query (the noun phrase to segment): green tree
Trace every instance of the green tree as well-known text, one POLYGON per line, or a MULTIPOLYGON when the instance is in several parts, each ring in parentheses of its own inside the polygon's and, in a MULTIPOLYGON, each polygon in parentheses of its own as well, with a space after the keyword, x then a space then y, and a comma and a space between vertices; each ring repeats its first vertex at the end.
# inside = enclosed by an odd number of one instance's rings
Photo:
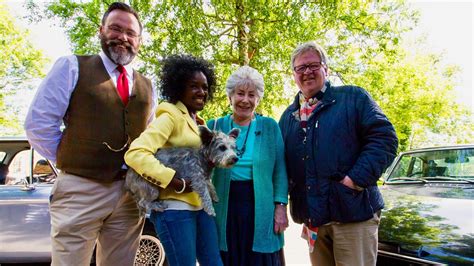
MULTIPOLYGON (((433 101, 433 96, 448 95, 453 86, 443 86, 449 84, 455 72, 440 71, 439 66, 435 64, 437 57, 432 55, 420 56, 412 61, 401 44, 401 37, 416 24, 418 13, 403 1, 273 1, 243 0, 221 1, 169 1, 129 0, 130 4, 139 12, 145 26, 144 43, 139 55, 142 63, 142 71, 156 78, 162 57, 174 53, 188 53, 206 58, 216 65, 220 90, 216 94, 216 99, 202 114, 206 119, 230 112, 223 87, 229 74, 240 65, 249 65, 257 69, 263 74, 266 83, 265 96, 259 107, 259 112, 276 117, 291 100, 296 90, 291 78, 290 55, 295 46, 304 41, 315 40, 326 48, 331 60, 329 65, 336 80, 341 79, 345 83, 362 86, 369 91, 394 123, 400 138, 401 150, 406 149, 414 133, 414 127, 430 128, 434 131, 441 129, 435 119, 452 117, 453 113, 448 110, 452 100, 440 97, 433 101)), ((63 0, 58 2, 47 4, 45 14, 60 18, 65 26, 75 52, 81 54, 98 52, 97 28, 100 24, 101 15, 105 10, 107 3, 96 1, 81 3, 69 0, 63 0)), ((38 17, 43 10, 31 2, 32 17, 38 17)))
POLYGON ((349 82, 366 88, 380 105, 396 128, 400 143, 400 149, 404 150, 417 147, 443 143, 433 143, 433 139, 428 137, 430 132, 444 136, 444 144, 448 138, 450 143, 462 143, 473 139, 473 133, 474 128, 466 109, 456 104, 453 91, 459 68, 455 66, 446 65, 442 64, 442 56, 423 52, 423 45, 419 43, 415 45, 410 45, 411 49, 404 49, 400 46, 394 52, 397 60, 387 65, 388 58, 384 58, 380 55, 365 61, 366 66, 360 69, 347 71, 344 76, 349 82))
POLYGON ((13 94, 23 87, 26 82, 36 77, 42 76, 42 71, 45 61, 45 59, 40 51, 36 50, 28 39, 28 31, 19 28, 15 23, 14 19, 10 14, 4 2, 0 0, 0 52, 0 63, 0 99, 0 125, 5 133, 7 128, 12 129, 7 132, 19 132, 18 120, 12 107, 6 104, 4 100, 6 96, 13 94))

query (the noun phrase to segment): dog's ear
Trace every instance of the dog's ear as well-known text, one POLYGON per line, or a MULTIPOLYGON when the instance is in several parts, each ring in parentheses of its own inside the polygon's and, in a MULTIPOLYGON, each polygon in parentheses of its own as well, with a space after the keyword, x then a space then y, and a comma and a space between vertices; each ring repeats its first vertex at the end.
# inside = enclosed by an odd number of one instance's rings
POLYGON ((228 135, 233 138, 236 139, 237 139, 237 138, 240 133, 240 129, 239 128, 235 128, 231 130, 228 135))
POLYGON ((211 141, 213 137, 214 133, 209 129, 205 126, 198 126, 200 132, 200 136, 201 138, 202 144, 206 145, 210 144, 211 141))

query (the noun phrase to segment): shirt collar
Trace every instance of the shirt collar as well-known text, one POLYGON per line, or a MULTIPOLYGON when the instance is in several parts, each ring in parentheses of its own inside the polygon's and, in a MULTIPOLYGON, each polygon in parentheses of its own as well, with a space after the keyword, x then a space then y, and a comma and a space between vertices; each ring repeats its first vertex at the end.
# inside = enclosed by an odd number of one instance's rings
POLYGON ((326 91, 327 87, 327 84, 326 81, 322 89, 320 90, 324 93, 326 91))
POLYGON ((309 106, 311 106, 315 104, 320 100, 322 99, 322 95, 323 95, 327 88, 327 83, 325 83, 322 89, 315 95, 309 98, 305 98, 305 97, 301 91, 299 93, 299 100, 300 106, 302 106, 304 102, 308 102, 309 106))
MULTIPOLYGON (((113 73, 116 69, 118 65, 113 62, 102 50, 99 54, 108 73, 113 73)), ((132 68, 131 64, 129 64, 124 66, 127 72, 127 76, 131 76, 133 72, 133 68, 132 68)))

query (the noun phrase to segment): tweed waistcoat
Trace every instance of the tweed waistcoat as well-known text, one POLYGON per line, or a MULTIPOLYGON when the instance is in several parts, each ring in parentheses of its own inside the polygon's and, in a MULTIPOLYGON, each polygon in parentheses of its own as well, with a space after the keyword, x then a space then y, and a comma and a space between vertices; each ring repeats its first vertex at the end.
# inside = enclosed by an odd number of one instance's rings
POLYGON ((140 135, 147 125, 147 121, 151 114, 153 103, 152 86, 150 80, 135 71, 133 88, 127 106, 124 105, 113 82, 104 66, 99 55, 92 56, 77 56, 79 67, 79 76, 77 84, 72 94, 68 108, 64 118, 65 129, 57 151, 57 167, 63 171, 73 174, 106 182, 114 180, 120 171, 124 162, 123 156, 130 142, 140 135))

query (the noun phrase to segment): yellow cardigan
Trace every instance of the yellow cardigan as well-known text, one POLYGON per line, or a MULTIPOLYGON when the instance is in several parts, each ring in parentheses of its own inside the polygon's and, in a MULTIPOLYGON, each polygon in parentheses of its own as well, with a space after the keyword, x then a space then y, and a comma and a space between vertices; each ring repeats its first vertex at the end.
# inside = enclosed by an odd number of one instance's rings
MULTIPOLYGON (((191 117, 186 107, 182 102, 179 101, 175 104, 164 102, 158 105, 155 118, 154 120, 142 134, 132 142, 129 149, 125 155, 125 162, 139 174, 148 181, 161 187, 159 199, 174 199, 183 201, 195 206, 200 206, 201 202, 200 198, 196 192, 178 194, 171 188, 167 187, 176 172, 173 169, 166 167, 157 160, 154 156, 157 150, 163 147, 200 147, 201 141, 197 125, 191 117)), ((201 118, 197 117, 198 124, 205 124, 201 118)))

